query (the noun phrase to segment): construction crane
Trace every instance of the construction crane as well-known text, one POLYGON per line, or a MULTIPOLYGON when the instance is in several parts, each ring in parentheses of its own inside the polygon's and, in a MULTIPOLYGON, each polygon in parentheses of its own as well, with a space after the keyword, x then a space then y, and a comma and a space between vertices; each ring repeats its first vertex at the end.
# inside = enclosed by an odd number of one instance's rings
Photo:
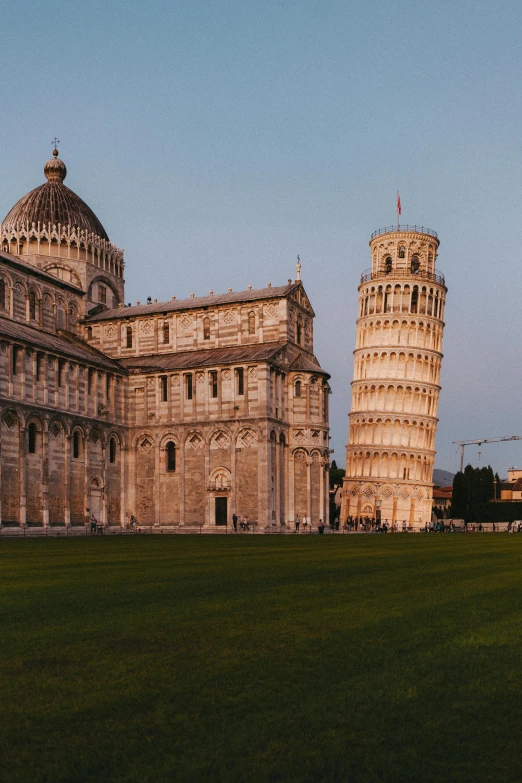
POLYGON ((500 442, 522 440, 522 436, 506 436, 504 437, 490 438, 473 440, 463 441, 454 441, 453 444, 460 446, 461 450, 460 471, 463 472, 464 460, 464 452, 465 446, 470 445, 482 445, 483 443, 500 442))

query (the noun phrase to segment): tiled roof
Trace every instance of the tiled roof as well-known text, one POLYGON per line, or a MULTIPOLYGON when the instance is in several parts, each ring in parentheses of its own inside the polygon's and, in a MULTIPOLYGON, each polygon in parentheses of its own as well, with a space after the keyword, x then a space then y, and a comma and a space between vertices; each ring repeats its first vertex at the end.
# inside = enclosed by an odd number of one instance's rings
POLYGON ((284 286, 266 288, 254 290, 193 298, 119 308, 109 310, 86 319, 89 323, 117 319, 122 319, 137 316, 159 314, 191 309, 200 309, 205 307, 255 301, 262 299, 271 299, 285 297, 299 286, 299 283, 292 283, 284 286))
POLYGON ((452 500, 452 492, 453 486, 447 486, 445 487, 435 487, 433 490, 433 499, 447 499, 452 500))
POLYGON ((78 361, 97 365, 118 372, 122 372, 122 367, 116 362, 72 335, 50 333, 0 316, 0 336, 16 342, 20 341, 29 344, 37 349, 52 352, 78 361))
POLYGON ((274 360, 277 355, 287 344, 283 342, 267 343, 245 346, 240 346, 173 353, 167 353, 125 358, 119 360, 120 364, 125 368, 130 370, 135 369, 143 371, 151 371, 189 369, 206 366, 217 366, 221 364, 230 364, 274 360))
POLYGON ((0 252, 0 260, 9 265, 21 269, 23 272, 44 280, 50 284, 63 289, 74 291, 76 294, 85 295, 83 291, 71 283, 66 282, 46 272, 18 257, 4 251, 0 252))
POLYGON ((330 375, 321 369, 319 363, 313 361, 301 352, 300 352, 290 365, 289 370, 293 372, 303 371, 310 372, 315 372, 326 375, 329 379, 330 375))

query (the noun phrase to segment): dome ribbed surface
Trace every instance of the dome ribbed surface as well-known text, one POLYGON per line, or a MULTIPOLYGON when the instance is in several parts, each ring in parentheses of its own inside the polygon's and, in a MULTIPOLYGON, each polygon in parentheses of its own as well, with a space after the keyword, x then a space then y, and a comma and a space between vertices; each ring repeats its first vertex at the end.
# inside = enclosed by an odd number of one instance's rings
POLYGON ((55 225, 70 226, 96 235, 106 240, 110 240, 103 226, 94 213, 82 199, 61 182, 54 182, 50 181, 36 188, 19 200, 9 212, 1 224, 4 229, 10 226, 23 225, 35 223, 43 226, 48 224, 55 225))

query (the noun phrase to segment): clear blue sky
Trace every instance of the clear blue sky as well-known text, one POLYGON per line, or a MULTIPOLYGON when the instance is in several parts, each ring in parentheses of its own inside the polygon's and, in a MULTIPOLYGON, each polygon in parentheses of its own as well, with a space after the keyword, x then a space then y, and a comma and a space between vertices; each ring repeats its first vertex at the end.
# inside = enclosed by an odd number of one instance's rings
MULTIPOLYGON (((295 274, 295 256, 301 255, 304 283, 316 312, 316 355, 332 376, 331 419, 334 459, 344 465, 359 273, 369 265, 368 241, 372 231, 395 220, 395 190, 401 190, 403 221, 433 227, 441 238, 439 265, 449 285, 436 467, 457 469, 452 440, 520 434, 522 226, 521 128, 522 4, 512 1, 393 2, 322 0, 169 0, 41 3, 5 0, 2 7, 2 176, 0 182, 0 212, 4 215, 19 197, 43 181, 42 169, 55 133, 61 139, 60 154, 70 170, 66 183, 94 209, 114 242, 126 250, 126 301, 218 292, 283 283, 295 274)), ((499 446, 482 446, 482 459, 503 474, 511 464, 522 465, 522 442, 499 446)), ((469 449, 469 460, 478 465, 478 449, 469 449)))

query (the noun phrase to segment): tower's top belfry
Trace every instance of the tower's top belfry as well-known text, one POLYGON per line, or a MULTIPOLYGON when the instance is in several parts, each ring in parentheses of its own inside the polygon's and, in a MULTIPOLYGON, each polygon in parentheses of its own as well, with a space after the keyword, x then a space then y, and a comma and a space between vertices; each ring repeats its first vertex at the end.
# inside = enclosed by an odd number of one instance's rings
POLYGON ((444 284, 444 278, 435 274, 435 268, 438 249, 440 243, 436 232, 423 226, 392 226, 377 230, 371 235, 370 244, 372 263, 371 269, 362 273, 361 283, 369 280, 392 275, 396 277, 407 277, 414 276, 439 283, 444 284))

